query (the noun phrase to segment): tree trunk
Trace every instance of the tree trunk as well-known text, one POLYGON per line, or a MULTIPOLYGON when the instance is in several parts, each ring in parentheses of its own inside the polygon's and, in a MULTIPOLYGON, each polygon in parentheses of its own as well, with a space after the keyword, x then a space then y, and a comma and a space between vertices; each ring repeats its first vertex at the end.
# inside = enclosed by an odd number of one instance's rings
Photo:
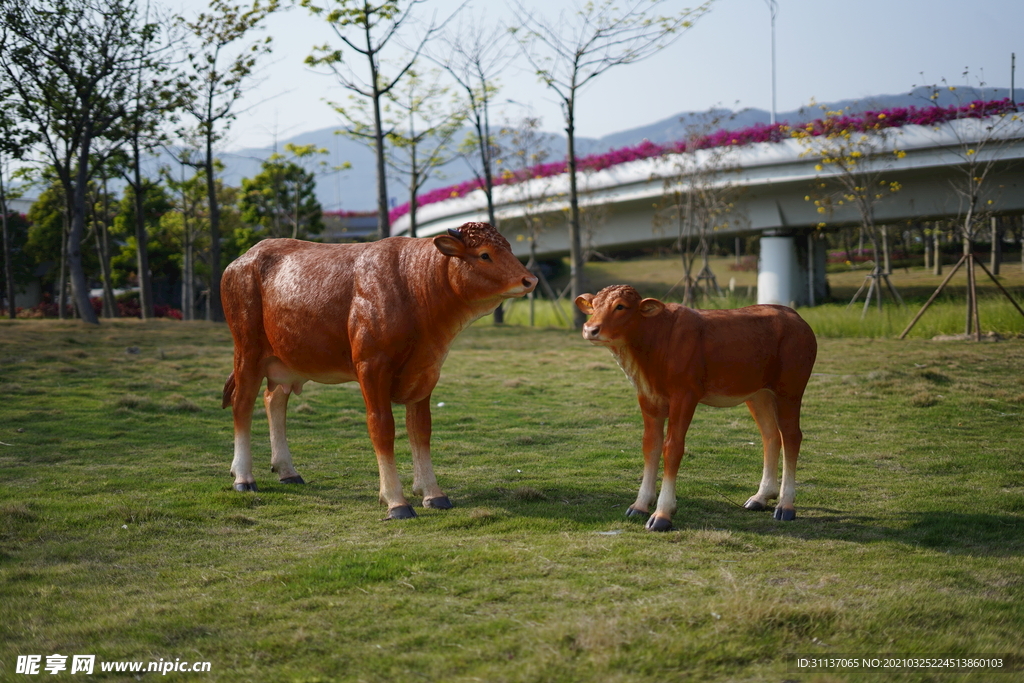
POLYGON ((209 295, 208 308, 210 315, 210 319, 216 322, 223 322, 224 318, 220 295, 221 265, 220 222, 220 214, 216 191, 216 186, 214 174, 214 162, 212 148, 212 129, 207 131, 206 144, 206 175, 209 210, 211 246, 209 295))
POLYGON ((88 282, 84 270, 82 259, 82 245, 85 229, 85 216, 87 173, 91 143, 91 134, 87 131, 82 141, 74 187, 71 228, 68 238, 68 257, 73 296, 80 315, 83 321, 90 324, 98 324, 99 320, 90 302, 88 282))
POLYGON ((933 241, 934 253, 933 274, 937 276, 942 274, 942 260, 941 247, 942 235, 941 224, 935 223, 933 229, 933 241))
POLYGON ((2 221, 3 244, 4 254, 3 253, 8 315, 13 321, 16 317, 15 294, 16 296, 14 277, 12 267, 12 237, 9 233, 8 214, 2 168, 0 168, 0 221, 2 221))
POLYGON ((990 260, 990 272, 994 275, 1000 275, 1001 250, 1002 236, 1002 218, 991 217, 992 242, 990 260))
MULTIPOLYGON (((570 187, 570 215, 569 230, 570 234, 571 288, 571 296, 573 301, 584 292, 585 286, 584 268, 582 257, 580 226, 580 215, 577 190, 577 167, 575 151, 574 107, 573 94, 566 102, 566 122, 568 165, 568 171, 570 187)), ((573 305, 573 326, 577 329, 582 328, 587 316, 577 307, 573 305)))
POLYGON ((137 247, 137 275, 141 316, 144 321, 154 317, 154 307, 151 275, 148 254, 148 236, 145 223, 144 210, 144 197, 145 189, 142 182, 140 164, 140 154, 137 138, 133 142, 135 213, 135 232, 137 247))

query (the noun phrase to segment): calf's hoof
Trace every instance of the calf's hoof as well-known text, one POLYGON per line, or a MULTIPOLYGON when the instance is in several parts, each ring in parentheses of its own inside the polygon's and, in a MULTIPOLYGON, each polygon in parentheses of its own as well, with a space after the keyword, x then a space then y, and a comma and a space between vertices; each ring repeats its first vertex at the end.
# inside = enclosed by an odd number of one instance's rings
POLYGON ((645 519, 649 517, 649 513, 645 511, 636 508, 632 506, 628 507, 626 512, 626 516, 630 518, 635 517, 641 517, 645 519))
POLYGON ((672 525, 671 520, 654 515, 649 518, 646 524, 646 529, 650 531, 665 532, 672 530, 672 525))
POLYGON ((776 507, 774 513, 774 519, 782 521, 793 521, 796 517, 795 509, 790 508, 788 509, 784 509, 780 507, 776 507))
POLYGON ((448 496, 445 495, 422 500, 424 508, 437 509, 451 509, 453 506, 448 496))
POLYGON ((250 483, 235 483, 233 487, 235 491, 242 492, 255 492, 258 490, 255 481, 250 483))
POLYGON ((417 516, 411 505, 402 505, 389 509, 384 521, 396 519, 407 519, 416 518, 417 516))
POLYGON ((305 482, 299 474, 294 476, 280 479, 280 483, 285 484, 305 484, 305 482))
POLYGON ((765 504, 752 497, 742 506, 747 510, 756 511, 764 511, 766 508, 765 504))

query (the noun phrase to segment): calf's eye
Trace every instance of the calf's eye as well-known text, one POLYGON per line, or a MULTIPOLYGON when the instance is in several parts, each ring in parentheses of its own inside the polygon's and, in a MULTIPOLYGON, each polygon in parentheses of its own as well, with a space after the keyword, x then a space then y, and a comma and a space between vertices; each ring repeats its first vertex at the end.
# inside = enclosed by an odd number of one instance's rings
POLYGON ((488 253, 485 252, 480 255, 481 260, 490 261, 491 259, 488 253))
POLYGON ((618 305, 617 305, 615 310, 624 310, 624 305, 620 304, 618 305))

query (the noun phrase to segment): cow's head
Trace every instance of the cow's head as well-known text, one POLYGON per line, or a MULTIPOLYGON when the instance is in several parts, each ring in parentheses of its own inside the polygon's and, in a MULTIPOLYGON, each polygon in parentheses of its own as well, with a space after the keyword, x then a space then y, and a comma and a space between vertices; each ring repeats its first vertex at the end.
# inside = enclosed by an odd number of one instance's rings
POLYGON ((615 285, 604 288, 596 294, 582 294, 574 301, 578 308, 590 317, 583 327, 583 338, 596 344, 610 345, 623 340, 638 324, 641 319, 657 315, 663 311, 666 306, 661 301, 651 298, 642 299, 639 294, 633 287, 626 285, 615 285))
POLYGON ((471 302, 482 302, 493 300, 496 304, 502 299, 523 296, 533 291, 538 281, 513 254, 509 243, 495 228, 487 223, 465 223, 459 229, 450 229, 447 233, 433 238, 434 245, 443 254, 453 259, 455 267, 449 269, 452 288, 465 300, 471 302))

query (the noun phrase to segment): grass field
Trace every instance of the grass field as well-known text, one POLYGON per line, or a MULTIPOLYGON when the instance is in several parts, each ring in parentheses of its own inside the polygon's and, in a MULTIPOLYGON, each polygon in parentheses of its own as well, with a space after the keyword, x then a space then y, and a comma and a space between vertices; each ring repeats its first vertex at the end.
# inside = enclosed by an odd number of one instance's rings
MULTIPOLYGON (((57 321, 2 321, 0 336, 0 680, 89 680, 88 675, 16 675, 17 655, 95 654, 98 661, 209 661, 208 674, 168 673, 167 680, 236 681, 844 681, 1013 680, 1017 673, 794 673, 795 655, 1000 655, 1024 664, 1024 420, 1024 339, 989 344, 823 338, 805 404, 796 521, 785 524, 740 508, 761 477, 757 430, 745 409, 698 409, 681 471, 676 531, 654 535, 622 516, 639 484, 641 420, 631 388, 607 352, 564 330, 476 325, 457 339, 434 395, 434 460, 441 484, 457 506, 450 511, 420 510, 417 520, 382 523, 376 470, 356 386, 309 386, 289 412, 292 451, 307 486, 281 486, 270 472, 267 425, 258 414, 253 435, 259 494, 232 492, 230 413, 219 408, 222 383, 230 368, 231 346, 226 327, 205 323, 116 321, 93 328, 57 321)), ((412 472, 399 409, 399 465, 409 493, 412 472)), ((96 679, 139 680, 138 675, 98 673, 96 679)))

